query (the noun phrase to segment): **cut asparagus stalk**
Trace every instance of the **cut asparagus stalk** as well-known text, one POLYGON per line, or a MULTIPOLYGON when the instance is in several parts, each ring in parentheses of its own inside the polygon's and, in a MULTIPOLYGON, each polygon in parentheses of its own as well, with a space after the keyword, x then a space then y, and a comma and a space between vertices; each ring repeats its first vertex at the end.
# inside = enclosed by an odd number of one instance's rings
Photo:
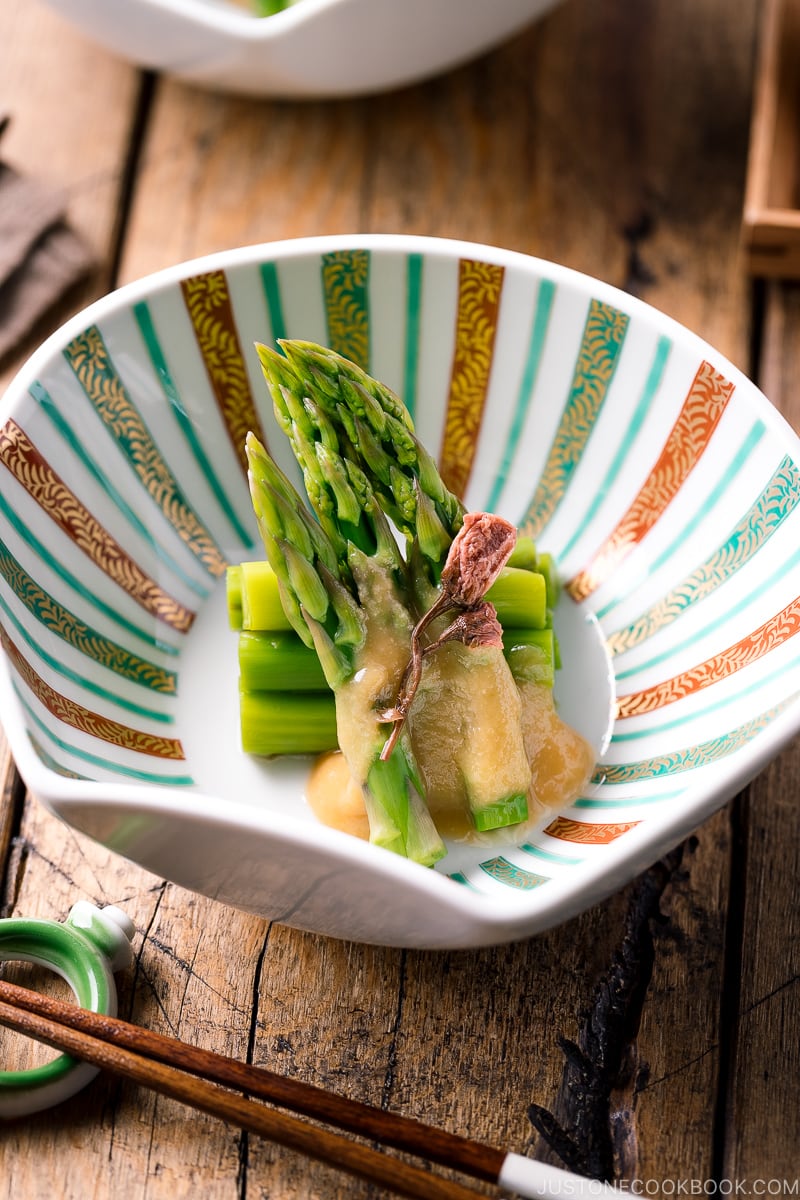
POLYGON ((316 651, 305 646, 295 632, 242 630, 240 634, 238 644, 239 675, 242 686, 247 690, 288 691, 294 689, 301 691, 330 691, 316 651))
POLYGON ((551 610, 555 608, 560 594, 560 581, 553 556, 548 553, 541 553, 536 555, 536 570, 545 577, 547 592, 547 607, 551 610))
POLYGON ((547 623, 547 586, 545 577, 538 572, 519 568, 506 567, 486 594, 486 599, 495 606, 498 620, 504 629, 531 628, 545 628, 547 623))
POLYGON ((241 566, 238 564, 228 566, 225 576, 226 604, 229 627, 237 631, 242 628, 241 566))
MULTIPOLYGON (((521 702, 519 690, 501 650, 485 649, 470 650, 457 643, 443 647, 438 665, 446 688, 454 691, 461 723, 462 735, 455 741, 453 755, 454 765, 462 780, 466 802, 475 828, 482 831, 516 824, 527 817, 527 798, 530 785, 530 768, 525 747, 521 742, 521 702), (453 662, 462 664, 468 659, 469 667, 453 671, 453 662), (491 714, 491 725, 487 721, 487 713, 491 714)), ((430 663, 431 672, 436 664, 430 663)))
POLYGON ((331 692, 296 693, 292 692, 252 691, 240 687, 239 695, 242 748, 246 753, 262 756, 290 754, 315 754, 337 748, 337 737, 335 705, 331 692))
MULTIPOLYGON (((253 601, 251 606, 259 615, 255 618, 270 622, 262 628, 244 631, 239 646, 240 672, 244 685, 249 689, 283 690, 293 686, 305 690, 324 687, 326 682, 315 651, 305 646, 288 629, 289 623, 281 606, 275 573, 267 562, 229 566, 227 573, 228 614, 231 628, 242 630, 241 574, 243 565, 249 578, 253 601)), ((490 591, 502 625, 510 633, 504 640, 504 652, 515 678, 538 682, 552 687, 558 658, 556 641, 552 628, 521 624, 523 616, 529 607, 541 624, 541 583, 534 583, 529 593, 530 602, 526 603, 525 587, 519 587, 518 580, 504 572, 490 591)))
POLYGON ((552 627, 543 629, 509 630, 504 636, 504 654, 515 680, 537 683, 547 687, 553 687, 555 678, 556 660, 556 640, 552 627))
POLYGON ((248 630, 289 630, 293 627, 288 619, 281 599, 278 578, 269 563, 264 561, 248 561, 239 565, 239 583, 241 599, 241 628, 248 630))
POLYGON ((485 803, 480 798, 468 793, 470 801, 470 810, 476 829, 483 832, 505 827, 525 821, 528 815, 528 802, 527 791, 512 794, 497 801, 485 803))
POLYGON ((537 552, 535 542, 529 535, 518 535, 517 542, 507 565, 514 568, 529 570, 537 570, 537 552))

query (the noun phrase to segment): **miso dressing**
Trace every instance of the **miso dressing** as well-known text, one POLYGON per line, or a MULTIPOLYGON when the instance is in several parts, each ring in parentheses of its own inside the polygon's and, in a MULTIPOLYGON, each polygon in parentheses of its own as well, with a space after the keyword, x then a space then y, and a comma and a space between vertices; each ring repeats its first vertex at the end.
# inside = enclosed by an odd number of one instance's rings
MULTIPOLYGON (((568 803, 579 794, 593 770, 594 754, 586 740, 560 718, 555 708, 552 689, 537 683, 515 683, 502 657, 487 655, 479 665, 474 652, 452 643, 428 659, 409 720, 409 730, 416 757, 427 786, 427 804, 441 835, 452 839, 482 842, 509 835, 507 828, 485 833, 475 831, 468 809, 463 776, 494 794, 528 791, 530 824, 541 817, 542 808, 568 803), (472 655, 468 684, 459 665, 459 655, 472 655)), ((321 756, 312 771, 307 790, 307 800, 320 822, 365 838, 370 834, 360 790, 353 782, 344 754, 335 752, 321 756)), ((360 721, 367 715, 354 698, 346 720, 360 721)), ((368 747, 370 740, 360 725, 360 737, 368 747)), ((395 654, 387 679, 395 672, 395 654)), ((349 731, 353 740, 359 725, 349 731)), ((524 824, 512 827, 518 835, 524 824)))
POLYGON ((470 650, 456 642, 444 646, 426 661, 421 682, 408 720, 413 748, 427 786, 427 803, 441 834, 464 836, 473 829, 464 782, 468 778, 473 799, 479 803, 496 797, 527 793, 530 776, 521 725, 521 698, 501 650, 470 650), (465 660, 469 662, 469 671, 464 670, 465 660))
POLYGON ((338 741, 355 777, 365 779, 374 755, 376 738, 380 738, 376 699, 379 708, 390 706, 397 691, 408 659, 411 625, 407 612, 400 602, 387 573, 375 569, 368 559, 355 564, 359 590, 366 616, 365 638, 352 676, 337 692, 336 712, 338 741), (379 619, 371 617, 371 613, 381 614, 379 619), (370 736, 370 730, 375 730, 375 738, 370 736))
POLYGON ((552 689, 532 682, 520 684, 520 692, 523 709, 523 729, 531 773, 531 796, 545 807, 559 806, 572 802, 584 788, 594 769, 595 757, 591 745, 559 716, 555 706, 552 689))

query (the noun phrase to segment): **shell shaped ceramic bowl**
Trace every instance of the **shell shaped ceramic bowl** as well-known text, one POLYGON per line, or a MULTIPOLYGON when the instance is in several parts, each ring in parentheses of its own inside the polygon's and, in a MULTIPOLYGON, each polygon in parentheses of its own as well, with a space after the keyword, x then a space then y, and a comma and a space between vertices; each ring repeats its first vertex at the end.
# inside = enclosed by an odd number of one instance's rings
POLYGON ((501 43, 552 8, 559 0, 391 0, 296 0, 292 6, 269 17, 260 17, 233 0, 48 0, 49 4, 94 41, 127 60, 213 89, 265 96, 321 98, 372 93, 410 84, 458 65, 501 43))
POLYGON ((759 389, 701 339, 640 301, 593 279, 533 258, 475 244, 379 235, 302 240, 245 248, 182 265, 124 287, 74 317, 33 355, 7 390, 0 430, 0 717, 28 787, 64 821, 163 878, 271 919, 337 937, 408 947, 470 947, 527 937, 592 905, 658 858, 737 792, 798 731, 800 716, 800 443, 759 389), (245 432, 258 429, 283 467, 297 479, 292 455, 275 422, 253 344, 285 336, 320 341, 356 360, 402 395, 447 481, 472 508, 501 512, 558 558, 564 591, 555 616, 564 661, 555 689, 561 713, 591 741, 597 762, 591 781, 573 804, 545 812, 523 838, 504 835, 490 846, 454 844, 434 870, 318 824, 303 798, 310 761, 248 759, 239 747, 236 642, 226 623, 224 565, 260 554, 242 462, 245 432))

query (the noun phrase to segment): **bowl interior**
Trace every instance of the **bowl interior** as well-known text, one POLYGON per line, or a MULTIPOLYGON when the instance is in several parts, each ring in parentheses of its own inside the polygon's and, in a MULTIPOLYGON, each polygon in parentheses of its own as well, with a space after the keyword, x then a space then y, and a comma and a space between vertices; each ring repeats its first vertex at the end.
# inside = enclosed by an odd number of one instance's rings
POLYGON ((505 835, 484 846, 454 844, 436 871, 444 888, 469 892, 470 902, 530 921, 549 890, 578 895, 589 877, 611 887, 693 827, 757 770, 798 727, 798 653, 793 638, 800 614, 798 441, 756 388, 703 342, 631 297, 547 263, 475 245, 380 237, 263 246, 188 265, 131 286, 86 311, 44 345, 9 388, 0 438, 0 623, 6 666, 4 722, 27 782, 69 820, 71 802, 142 809, 149 795, 171 810, 187 812, 201 795, 244 829, 269 814, 300 838, 316 824, 305 803, 306 760, 250 760, 239 750, 235 637, 225 624, 224 565, 260 554, 245 479, 242 442, 248 429, 258 430, 283 468, 300 484, 293 456, 274 418, 252 344, 288 336, 323 342, 355 360, 401 393, 450 487, 472 508, 500 511, 557 558, 565 589, 555 618, 564 662, 556 690, 561 713, 592 742, 598 763, 591 784, 573 804, 546 813, 522 839, 505 835))

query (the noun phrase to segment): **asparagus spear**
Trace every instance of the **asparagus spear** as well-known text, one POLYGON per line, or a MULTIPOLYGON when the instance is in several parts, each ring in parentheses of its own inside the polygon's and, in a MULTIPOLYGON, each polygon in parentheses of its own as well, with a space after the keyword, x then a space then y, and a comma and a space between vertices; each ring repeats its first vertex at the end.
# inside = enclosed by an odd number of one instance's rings
MULTIPOLYGON (((277 579, 268 562, 255 560, 229 566, 226 573, 226 584, 229 624, 232 629, 263 630, 273 631, 290 629, 279 595, 277 579)), ((513 556, 486 594, 486 599, 492 603, 503 630, 544 629, 548 626, 549 603, 546 577, 539 572, 512 566, 513 556)))
MULTIPOLYGON (((397 723, 383 751, 387 762, 403 731, 412 700, 422 676, 418 640, 427 624, 441 634, 432 617, 447 608, 459 607, 458 597, 446 596, 440 584, 450 549, 464 522, 466 508, 445 486, 430 455, 413 433, 411 419, 400 400, 389 389, 334 352, 307 342, 281 341, 285 357, 263 345, 257 348, 279 422, 290 440, 303 471, 310 498, 324 526, 334 510, 348 522, 356 509, 348 503, 347 482, 356 490, 366 488, 406 538, 410 581, 416 605, 417 625, 413 628, 409 686, 400 688, 395 704, 386 711, 397 723)), ((456 763, 476 827, 487 828, 513 823, 525 818, 530 775, 521 727, 513 706, 518 694, 503 653, 501 637, 465 655, 448 648, 451 692, 458 695, 467 718, 456 763), (489 707, 499 704, 502 712, 506 772, 498 780, 489 756, 480 752, 481 727, 489 707)), ((489 717, 496 725, 499 713, 494 711, 489 717)))
POLYGON ((257 348, 278 419, 290 440, 334 437, 348 461, 358 466, 368 479, 379 504, 410 543, 415 543, 437 579, 450 545, 462 523, 465 509, 461 501, 445 487, 434 461, 412 430, 410 416, 397 395, 335 352, 305 341, 280 341, 285 357, 263 345, 257 348))
POLYGON ((388 732, 379 717, 390 699, 408 639, 411 618, 403 604, 394 577, 401 560, 386 523, 365 485, 358 504, 354 504, 327 457, 309 454, 300 462, 310 485, 323 495, 337 494, 339 509, 323 504, 324 526, 315 522, 300 497, 252 432, 246 442, 251 495, 267 558, 276 575, 286 613, 299 637, 316 651, 328 684, 334 693, 339 744, 353 776, 363 790, 372 842, 431 866, 446 850, 420 793, 423 787, 408 737, 404 737, 390 763, 380 759, 388 732), (350 531, 371 553, 345 535, 350 531))

